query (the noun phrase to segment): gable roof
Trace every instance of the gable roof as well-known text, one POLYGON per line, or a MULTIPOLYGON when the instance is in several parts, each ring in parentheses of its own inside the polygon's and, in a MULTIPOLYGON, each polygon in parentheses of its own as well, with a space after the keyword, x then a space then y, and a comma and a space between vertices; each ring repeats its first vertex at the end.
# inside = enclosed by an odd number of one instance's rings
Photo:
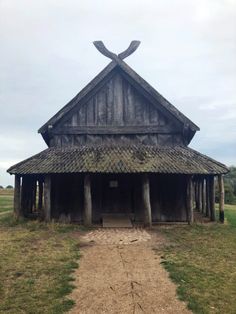
POLYGON ((194 132, 199 130, 199 127, 195 124, 183 114, 167 100, 159 93, 147 82, 122 60, 117 58, 111 62, 86 86, 67 104, 60 110, 50 119, 37 131, 40 133, 45 133, 48 129, 49 126, 52 127, 63 117, 71 110, 83 99, 111 73, 115 68, 119 68, 127 79, 146 96, 152 99, 152 102, 157 103, 163 107, 163 109, 167 110, 170 114, 184 125, 188 127, 194 132))

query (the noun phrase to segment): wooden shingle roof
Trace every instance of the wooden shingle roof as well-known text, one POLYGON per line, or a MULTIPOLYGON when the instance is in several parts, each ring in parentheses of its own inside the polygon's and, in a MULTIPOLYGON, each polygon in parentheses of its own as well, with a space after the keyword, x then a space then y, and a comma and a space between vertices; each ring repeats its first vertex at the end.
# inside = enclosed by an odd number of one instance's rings
POLYGON ((28 174, 67 173, 159 173, 180 174, 220 174, 227 173, 228 170, 226 166, 188 147, 182 146, 167 147, 149 146, 143 145, 137 146, 134 145, 130 146, 86 146, 66 148, 49 148, 32 157, 9 168, 8 172, 12 174, 19 174, 23 175, 28 174))

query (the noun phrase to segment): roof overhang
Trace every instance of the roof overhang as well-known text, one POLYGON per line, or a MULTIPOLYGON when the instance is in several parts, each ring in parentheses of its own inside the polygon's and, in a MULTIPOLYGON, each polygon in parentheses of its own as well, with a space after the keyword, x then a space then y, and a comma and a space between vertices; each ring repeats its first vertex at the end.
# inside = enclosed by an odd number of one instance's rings
POLYGON ((9 168, 8 172, 12 174, 26 175, 31 174, 68 173, 157 173, 180 174, 191 174, 210 175, 223 174, 228 172, 228 168, 224 165, 190 148, 184 146, 162 147, 141 145, 137 146, 88 146, 65 148, 49 148, 32 157, 9 168))

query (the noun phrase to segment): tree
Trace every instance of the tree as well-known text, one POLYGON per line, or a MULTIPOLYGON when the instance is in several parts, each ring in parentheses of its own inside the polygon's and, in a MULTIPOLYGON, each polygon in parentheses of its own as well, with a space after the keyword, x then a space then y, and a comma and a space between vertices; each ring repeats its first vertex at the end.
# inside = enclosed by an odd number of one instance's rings
POLYGON ((12 185, 8 185, 7 187, 6 185, 6 189, 13 189, 13 186, 12 185))

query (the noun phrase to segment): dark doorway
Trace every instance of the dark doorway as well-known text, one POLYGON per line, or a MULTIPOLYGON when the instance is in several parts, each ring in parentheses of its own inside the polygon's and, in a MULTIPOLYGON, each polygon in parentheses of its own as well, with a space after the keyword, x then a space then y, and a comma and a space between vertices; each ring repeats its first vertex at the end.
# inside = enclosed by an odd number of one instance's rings
POLYGON ((121 175, 109 175, 103 176, 102 181, 102 213, 123 214, 129 214, 133 213, 133 190, 132 177, 128 175, 121 175))

